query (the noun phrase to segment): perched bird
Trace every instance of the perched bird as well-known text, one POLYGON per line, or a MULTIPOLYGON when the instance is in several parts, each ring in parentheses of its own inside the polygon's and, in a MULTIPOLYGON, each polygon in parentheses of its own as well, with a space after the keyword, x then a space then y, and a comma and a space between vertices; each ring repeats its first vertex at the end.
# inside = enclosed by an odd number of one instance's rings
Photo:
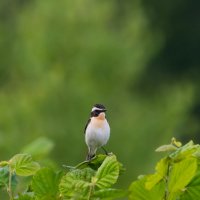
POLYGON ((102 147, 105 152, 107 153, 103 147, 108 141, 110 136, 110 127, 108 123, 105 115, 106 109, 102 104, 95 104, 92 109, 91 112, 91 116, 87 123, 85 127, 84 134, 85 132, 85 141, 88 147, 88 151, 87 160, 91 160, 95 155, 98 148, 102 147))

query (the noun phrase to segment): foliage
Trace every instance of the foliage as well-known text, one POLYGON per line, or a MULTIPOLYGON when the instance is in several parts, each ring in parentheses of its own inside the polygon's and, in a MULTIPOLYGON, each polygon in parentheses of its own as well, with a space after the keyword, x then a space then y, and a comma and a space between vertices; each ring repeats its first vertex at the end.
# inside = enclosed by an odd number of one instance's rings
POLYGON ((146 175, 139 178, 138 180, 133 182, 129 188, 130 194, 129 198, 133 200, 174 200, 199 199, 200 195, 199 188, 200 178, 199 174, 200 170, 199 158, 200 146, 195 144, 191 141, 183 146, 173 138, 171 144, 159 147, 156 151, 164 152, 170 152, 167 156, 163 158, 157 163, 156 168, 156 172, 151 175, 146 175))
POLYGON ((33 175, 38 171, 40 167, 39 163, 33 161, 31 155, 27 154, 16 154, 16 155, 12 157, 9 161, 4 161, 0 162, 0 171, 4 172, 2 174, 1 181, 3 183, 2 186, 4 186, 6 188, 8 193, 11 200, 13 199, 13 193, 12 189, 13 181, 12 181, 14 176, 29 176, 33 175), (7 169, 7 173, 6 171, 7 169))
POLYGON ((74 167, 70 166, 64 166, 67 168, 67 172, 57 170, 47 167, 40 167, 38 162, 33 161, 32 156, 28 154, 17 154, 8 161, 4 161, 0 162, 0 189, 6 189, 9 196, 10 200, 64 200, 69 199, 80 200, 98 200, 100 199, 109 200, 127 197, 131 200, 183 200, 200 199, 200 145, 196 145, 191 141, 184 145, 172 138, 171 144, 161 146, 155 150, 161 152, 166 152, 167 156, 163 157, 156 165, 154 174, 139 176, 137 181, 132 182, 128 190, 113 188, 113 185, 118 181, 119 176, 124 170, 123 165, 119 162, 114 154, 104 155, 98 155, 91 160, 82 162, 74 167), (25 177, 31 177, 24 190, 16 192, 16 186, 20 184, 20 179, 17 178, 22 176, 25 177))
POLYGON ((52 169, 46 168, 42 168, 33 176, 32 183, 32 188, 37 199, 47 199, 51 200, 57 199, 59 194, 58 191, 58 186, 62 174, 58 172, 59 173, 55 173, 52 169))
POLYGON ((21 200, 40 200, 73 199, 112 199, 125 196, 128 194, 125 190, 112 188, 112 187, 116 182, 119 176, 120 170, 122 170, 122 164, 118 162, 116 156, 112 154, 108 156, 103 155, 99 155, 94 158, 90 161, 86 161, 80 164, 75 167, 69 167, 70 169, 65 175, 64 172, 55 172, 53 169, 45 167, 41 168, 38 162, 33 161, 31 155, 27 154, 18 154, 12 157, 9 161, 2 161, 0 164, 0 187, 6 188, 10 198, 10 200, 16 199, 21 200), (12 176, 31 176, 31 180, 28 184, 26 190, 16 195, 15 190, 11 185, 15 182, 12 180, 12 176), (91 164, 95 170, 90 167, 91 164))

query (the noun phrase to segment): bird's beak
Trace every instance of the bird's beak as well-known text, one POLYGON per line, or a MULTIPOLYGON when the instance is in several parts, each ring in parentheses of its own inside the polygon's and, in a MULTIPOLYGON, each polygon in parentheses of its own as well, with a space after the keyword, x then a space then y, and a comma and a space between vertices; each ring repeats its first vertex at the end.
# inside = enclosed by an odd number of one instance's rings
POLYGON ((104 112, 108 111, 106 110, 108 109, 103 109, 104 112))

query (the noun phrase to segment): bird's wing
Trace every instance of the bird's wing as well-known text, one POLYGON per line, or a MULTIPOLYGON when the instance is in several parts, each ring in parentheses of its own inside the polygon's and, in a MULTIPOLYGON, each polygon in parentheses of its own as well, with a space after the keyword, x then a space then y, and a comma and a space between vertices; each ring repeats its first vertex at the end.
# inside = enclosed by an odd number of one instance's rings
POLYGON ((84 130, 84 134, 85 134, 87 127, 91 120, 91 118, 89 118, 85 126, 84 130))

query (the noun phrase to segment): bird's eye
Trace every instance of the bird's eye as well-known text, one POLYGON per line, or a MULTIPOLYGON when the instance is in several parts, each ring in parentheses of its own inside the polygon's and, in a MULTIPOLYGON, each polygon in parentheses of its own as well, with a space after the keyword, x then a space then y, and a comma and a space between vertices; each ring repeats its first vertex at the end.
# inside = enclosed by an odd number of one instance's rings
POLYGON ((99 113, 96 109, 95 114, 97 117, 99 113))

